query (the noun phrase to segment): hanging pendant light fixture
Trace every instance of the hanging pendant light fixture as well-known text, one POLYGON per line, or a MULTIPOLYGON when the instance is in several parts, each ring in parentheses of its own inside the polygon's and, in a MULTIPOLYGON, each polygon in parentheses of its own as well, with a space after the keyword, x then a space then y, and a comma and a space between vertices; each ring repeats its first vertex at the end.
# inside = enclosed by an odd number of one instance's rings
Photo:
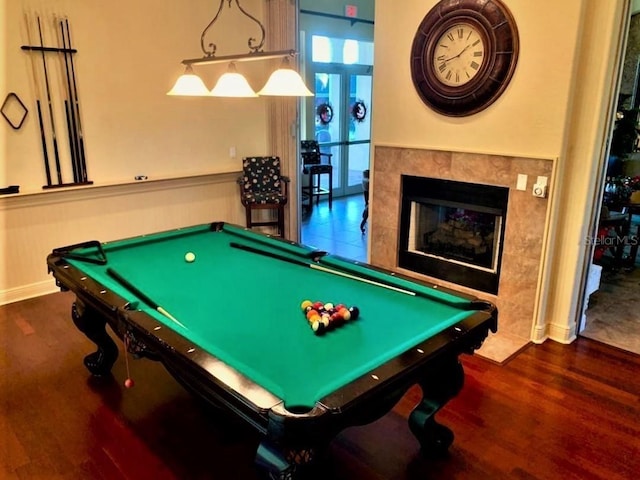
POLYGON ((257 97, 258 95, 249 84, 245 77, 238 73, 234 62, 229 63, 228 71, 221 76, 210 93, 211 96, 222 97, 257 97))
POLYGON ((166 95, 179 96, 206 96, 210 94, 208 89, 200 77, 194 74, 191 66, 187 65, 185 69, 185 73, 179 77, 172 89, 166 95))
POLYGON ((258 93, 258 95, 265 96, 313 96, 313 93, 307 88, 299 74, 290 66, 289 58, 285 57, 280 68, 274 71, 270 76, 266 84, 258 93))
POLYGON ((186 68, 185 74, 178 78, 175 85, 167 94, 172 95, 203 96, 252 97, 257 96, 244 77, 236 71, 235 62, 242 62, 283 58, 286 65, 274 72, 265 86, 258 94, 263 95, 292 96, 309 96, 313 95, 305 85, 301 77, 289 64, 289 59, 298 54, 295 50, 284 50, 267 52, 261 51, 265 38, 265 28, 258 20, 243 9, 240 5, 239 0, 221 0, 217 13, 201 34, 201 48, 204 53, 204 57, 195 59, 186 59, 182 61, 186 68), (254 21, 259 26, 261 33, 261 40, 257 43, 255 38, 249 37, 248 41, 249 53, 216 57, 217 46, 213 43, 209 43, 206 47, 204 38, 207 32, 217 20, 226 1, 231 8, 232 1, 244 15, 254 21), (203 82, 193 71, 192 65, 205 65, 223 63, 230 62, 229 71, 222 75, 210 93, 203 82))

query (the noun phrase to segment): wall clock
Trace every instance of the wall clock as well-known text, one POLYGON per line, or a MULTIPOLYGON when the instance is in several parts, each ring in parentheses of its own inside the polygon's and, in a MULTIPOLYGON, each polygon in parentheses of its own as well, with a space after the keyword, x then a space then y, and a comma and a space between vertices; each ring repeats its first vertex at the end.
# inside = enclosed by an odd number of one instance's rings
POLYGON ((448 116, 467 116, 478 112, 488 107, 502 94, 510 81, 516 67, 519 49, 519 41, 516 23, 508 8, 499 0, 440 0, 424 17, 414 37, 411 52, 411 72, 414 85, 423 102, 435 111, 448 116))

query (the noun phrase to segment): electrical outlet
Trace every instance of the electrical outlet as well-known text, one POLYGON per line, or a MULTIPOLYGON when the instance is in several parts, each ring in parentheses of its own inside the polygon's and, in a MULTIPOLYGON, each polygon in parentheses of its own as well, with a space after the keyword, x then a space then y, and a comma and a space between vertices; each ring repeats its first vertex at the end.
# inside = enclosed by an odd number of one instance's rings
POLYGON ((533 185, 533 189, 532 192, 534 197, 542 198, 546 198, 547 192, 547 185, 537 183, 533 185))

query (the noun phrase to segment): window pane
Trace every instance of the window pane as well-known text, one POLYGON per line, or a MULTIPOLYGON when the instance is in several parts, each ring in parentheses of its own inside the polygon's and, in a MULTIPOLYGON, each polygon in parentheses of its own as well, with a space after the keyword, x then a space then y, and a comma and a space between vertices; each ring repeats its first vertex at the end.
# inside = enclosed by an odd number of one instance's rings
POLYGON ((373 65, 373 42, 357 41, 359 40, 312 35, 312 61, 318 63, 336 63, 366 65, 373 65))
POLYGON ((354 64, 358 62, 359 56, 359 42, 352 40, 344 40, 343 51, 343 64, 354 64))
POLYGON ((332 53, 331 50, 331 43, 328 37, 312 35, 312 62, 327 63, 331 62, 332 53))

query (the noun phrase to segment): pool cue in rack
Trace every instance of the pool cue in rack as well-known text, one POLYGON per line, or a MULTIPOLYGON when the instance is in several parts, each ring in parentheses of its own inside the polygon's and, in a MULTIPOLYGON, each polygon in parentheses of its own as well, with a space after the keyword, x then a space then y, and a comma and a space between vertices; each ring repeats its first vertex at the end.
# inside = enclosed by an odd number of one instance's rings
POLYGON ((90 185, 94 183, 88 179, 86 163, 85 146, 80 117, 80 110, 74 60, 73 55, 78 51, 72 47, 69 20, 53 16, 54 33, 58 41, 58 46, 46 46, 48 29, 43 17, 36 13, 29 14, 24 12, 28 44, 20 47, 31 55, 32 85, 36 100, 46 180, 43 189, 90 185), (66 97, 63 102, 69 143, 68 150, 73 178, 73 182, 64 182, 64 166, 61 161, 66 149, 62 147, 56 126, 56 120, 60 102, 60 94, 66 97), (60 74, 56 75, 55 69, 50 69, 48 57, 52 54, 60 60, 60 74), (46 102, 48 109, 48 115, 43 114, 42 90, 46 91, 46 102), (37 28, 38 45, 32 44, 32 32, 37 28), (37 66, 34 54, 41 58, 41 66, 37 66), (56 84, 62 85, 62 94, 55 88, 56 84), (55 172, 50 168, 53 161, 55 172))

